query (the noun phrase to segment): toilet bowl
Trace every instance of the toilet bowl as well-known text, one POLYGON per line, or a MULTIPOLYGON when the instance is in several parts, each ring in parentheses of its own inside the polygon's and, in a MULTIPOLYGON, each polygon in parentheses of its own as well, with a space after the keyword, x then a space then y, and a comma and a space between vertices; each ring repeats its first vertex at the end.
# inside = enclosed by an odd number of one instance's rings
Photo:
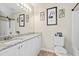
POLYGON ((56 35, 55 37, 54 35, 54 50, 56 55, 61 56, 67 56, 67 51, 64 47, 64 36, 60 36, 62 37, 56 35))
POLYGON ((54 46, 54 50, 57 56, 67 56, 67 50, 64 48, 59 46, 56 46, 55 48, 54 46))

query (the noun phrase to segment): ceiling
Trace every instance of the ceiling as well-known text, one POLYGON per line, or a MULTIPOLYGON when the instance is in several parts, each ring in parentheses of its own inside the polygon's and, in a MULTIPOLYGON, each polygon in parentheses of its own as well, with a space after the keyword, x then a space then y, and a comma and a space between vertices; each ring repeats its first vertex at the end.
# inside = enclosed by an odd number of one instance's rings
MULTIPOLYGON (((5 15, 6 16, 11 15, 17 13, 21 11, 23 11, 21 7, 18 7, 16 3, 0 3, 0 15, 5 15)), ((50 5, 52 5, 52 3, 29 3, 28 5, 32 6, 33 7, 38 7, 41 6, 39 7, 50 5)), ((71 4, 73 9, 73 7, 74 7, 76 3, 75 4, 71 4)), ((76 10, 79 10, 79 6, 77 6, 76 10)))
MULTIPOLYGON (((79 4, 78 4, 75 9, 74 11, 79 11, 79 4)), ((75 7, 75 6, 74 5, 74 7, 75 7)))

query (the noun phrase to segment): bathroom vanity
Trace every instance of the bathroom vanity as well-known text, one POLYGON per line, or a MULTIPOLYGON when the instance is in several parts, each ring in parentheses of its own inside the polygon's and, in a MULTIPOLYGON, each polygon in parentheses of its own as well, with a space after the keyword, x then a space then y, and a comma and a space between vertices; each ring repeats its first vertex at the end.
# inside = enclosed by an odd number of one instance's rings
POLYGON ((41 47, 41 34, 28 34, 30 35, 25 35, 17 37, 11 38, 13 39, 6 41, 8 40, 4 41, 0 41, 0 56, 34 56, 38 55, 39 52, 41 47))

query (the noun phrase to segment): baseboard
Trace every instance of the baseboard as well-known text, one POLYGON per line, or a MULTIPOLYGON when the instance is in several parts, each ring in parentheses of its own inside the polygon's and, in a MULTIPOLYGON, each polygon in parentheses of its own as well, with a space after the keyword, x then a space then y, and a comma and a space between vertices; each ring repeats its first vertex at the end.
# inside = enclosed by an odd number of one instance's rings
POLYGON ((51 49, 41 48, 41 50, 52 52, 54 52, 53 48, 51 51, 51 49))

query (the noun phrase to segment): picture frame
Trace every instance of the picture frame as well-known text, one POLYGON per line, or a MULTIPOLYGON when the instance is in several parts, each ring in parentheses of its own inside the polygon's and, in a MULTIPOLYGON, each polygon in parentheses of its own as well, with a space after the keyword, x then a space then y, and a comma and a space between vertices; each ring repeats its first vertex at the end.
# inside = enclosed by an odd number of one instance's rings
POLYGON ((40 21, 44 21, 45 19, 45 12, 40 12, 40 21))
POLYGON ((65 17, 65 9, 59 9, 59 18, 61 18, 65 17))
POLYGON ((51 7, 53 8, 48 8, 47 11, 47 25, 57 25, 57 7, 51 7))
POLYGON ((29 20, 29 15, 26 15, 26 21, 28 24, 29 20))
POLYGON ((20 14, 19 17, 19 27, 24 27, 25 25, 25 14, 20 14))

